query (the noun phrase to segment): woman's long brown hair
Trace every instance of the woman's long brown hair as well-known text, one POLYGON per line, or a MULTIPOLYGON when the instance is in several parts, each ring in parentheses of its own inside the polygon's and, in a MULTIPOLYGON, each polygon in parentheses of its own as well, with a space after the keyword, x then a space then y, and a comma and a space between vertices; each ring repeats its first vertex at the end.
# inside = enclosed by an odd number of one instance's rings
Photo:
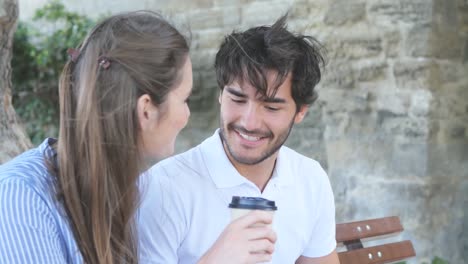
POLYGON ((113 16, 98 24, 89 34, 80 46, 72 61, 66 64, 61 76, 59 88, 60 104, 60 131, 57 148, 58 156, 57 183, 58 197, 64 208, 85 263, 138 263, 137 236, 134 221, 134 215, 138 202, 137 178, 144 165, 138 146, 139 127, 136 112, 136 104, 138 97, 144 94, 149 94, 155 105, 161 104, 170 90, 181 80, 180 71, 188 55, 189 48, 186 40, 176 29, 154 12, 140 11, 113 16))

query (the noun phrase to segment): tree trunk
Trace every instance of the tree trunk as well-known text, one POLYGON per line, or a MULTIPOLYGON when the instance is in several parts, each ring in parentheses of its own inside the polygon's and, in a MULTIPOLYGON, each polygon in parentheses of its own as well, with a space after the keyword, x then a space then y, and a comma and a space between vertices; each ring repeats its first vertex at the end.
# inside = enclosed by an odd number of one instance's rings
POLYGON ((16 27, 16 23, 18 16, 18 5, 17 0, 0 0, 0 164, 5 162, 31 147, 32 145, 22 126, 18 122, 16 115, 11 102, 11 64, 13 36, 16 27))

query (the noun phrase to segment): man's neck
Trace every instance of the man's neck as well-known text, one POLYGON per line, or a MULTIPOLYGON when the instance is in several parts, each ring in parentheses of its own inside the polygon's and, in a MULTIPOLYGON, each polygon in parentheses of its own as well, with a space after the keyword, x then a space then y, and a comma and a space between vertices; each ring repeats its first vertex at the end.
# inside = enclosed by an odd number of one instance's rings
POLYGON ((272 175, 274 170, 277 156, 277 152, 265 160, 257 164, 253 165, 249 165, 243 164, 236 162, 233 158, 228 156, 231 162, 238 172, 243 176, 255 184, 260 190, 262 193, 272 175))

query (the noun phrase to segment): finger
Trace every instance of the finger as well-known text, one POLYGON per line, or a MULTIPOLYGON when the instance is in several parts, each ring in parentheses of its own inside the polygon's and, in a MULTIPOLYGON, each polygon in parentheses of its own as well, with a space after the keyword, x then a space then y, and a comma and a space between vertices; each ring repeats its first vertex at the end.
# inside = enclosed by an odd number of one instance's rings
POLYGON ((271 224, 273 219, 273 215, 271 212, 258 210, 254 210, 239 218, 233 222, 234 225, 238 225, 241 228, 249 227, 253 225, 257 225, 261 223, 265 225, 267 225, 271 224))
POLYGON ((272 254, 274 251, 274 243, 266 239, 259 239, 261 240, 257 240, 249 241, 248 244, 249 253, 263 253, 272 254))
POLYGON ((266 239, 273 243, 275 243, 277 238, 276 234, 271 227, 272 226, 260 226, 256 227, 252 227, 247 229, 247 239, 250 240, 266 239))
POLYGON ((272 259, 272 255, 267 253, 252 253, 254 254, 250 254, 247 260, 247 263, 258 264, 256 263, 270 262, 272 259))

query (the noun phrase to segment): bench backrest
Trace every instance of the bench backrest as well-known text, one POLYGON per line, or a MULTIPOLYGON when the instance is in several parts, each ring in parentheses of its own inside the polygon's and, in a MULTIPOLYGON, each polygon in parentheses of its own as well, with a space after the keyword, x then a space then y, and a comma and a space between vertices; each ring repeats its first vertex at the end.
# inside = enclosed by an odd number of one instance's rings
POLYGON ((344 245, 347 251, 337 253, 341 264, 376 264, 389 263, 415 256, 415 252, 412 243, 408 240, 391 243, 386 243, 379 245, 365 248, 362 243, 363 240, 367 240, 380 239, 384 236, 394 235, 403 231, 403 227, 398 216, 387 217, 339 224, 336 225, 336 238, 338 245, 344 245))

